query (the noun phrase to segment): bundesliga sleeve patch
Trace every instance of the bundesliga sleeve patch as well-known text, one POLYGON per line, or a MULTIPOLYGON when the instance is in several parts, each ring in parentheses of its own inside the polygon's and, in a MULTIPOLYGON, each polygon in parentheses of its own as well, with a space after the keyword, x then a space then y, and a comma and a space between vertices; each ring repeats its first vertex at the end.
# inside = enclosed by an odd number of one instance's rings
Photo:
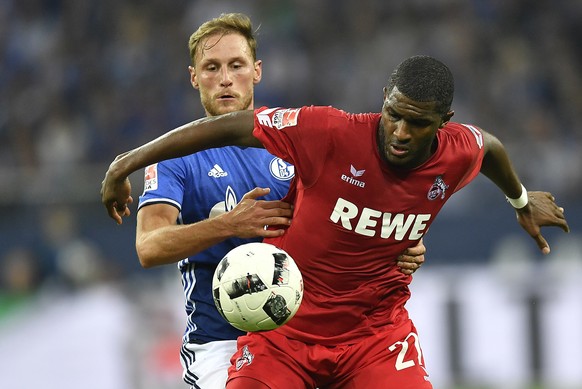
POLYGON ((158 187, 158 172, 157 165, 159 164, 155 163, 157 164, 150 165, 145 168, 144 177, 144 192, 146 192, 150 190, 156 190, 158 187))
POLYGON ((268 109, 261 112, 257 115, 259 122, 263 125, 280 130, 286 127, 296 126, 297 124, 300 108, 288 109, 280 109, 276 108, 274 109, 268 109))
POLYGON ((275 128, 279 129, 279 130, 283 128, 297 125, 297 121, 299 113, 299 109, 285 109, 274 112, 276 113, 273 116, 273 124, 275 128))

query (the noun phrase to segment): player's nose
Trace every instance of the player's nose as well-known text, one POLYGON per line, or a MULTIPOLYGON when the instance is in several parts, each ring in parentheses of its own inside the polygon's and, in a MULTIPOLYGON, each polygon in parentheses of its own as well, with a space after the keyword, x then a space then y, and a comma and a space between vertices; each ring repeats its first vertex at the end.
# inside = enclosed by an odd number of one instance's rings
POLYGON ((410 139, 410 132, 405 120, 401 120, 396 124, 396 128, 393 133, 393 134, 397 139, 399 141, 404 142, 410 139))
POLYGON ((224 86, 228 86, 232 85, 232 78, 230 73, 228 69, 226 67, 221 70, 221 85, 224 86))

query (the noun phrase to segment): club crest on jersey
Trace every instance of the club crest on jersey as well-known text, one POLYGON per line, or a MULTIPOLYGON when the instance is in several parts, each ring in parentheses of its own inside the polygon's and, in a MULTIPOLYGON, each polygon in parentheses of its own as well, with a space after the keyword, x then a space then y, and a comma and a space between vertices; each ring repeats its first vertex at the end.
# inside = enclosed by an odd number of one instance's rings
POLYGON ((254 359, 254 355, 250 352, 248 347, 246 344, 242 349, 242 355, 238 358, 237 358, 235 366, 237 371, 241 369, 244 365, 250 365, 254 359))
POLYGON ((296 108, 294 109, 284 109, 276 111, 273 115, 272 119, 272 123, 275 128, 280 129, 287 127, 296 125, 300 109, 296 108))
POLYGON ((236 194, 233 188, 229 185, 226 189, 225 196, 225 200, 217 203, 212 207, 209 213, 209 219, 225 213, 232 210, 236 206, 238 202, 236 194))
POLYGON ((435 200, 440 197, 442 199, 446 198, 445 197, 445 192, 448 187, 443 180, 441 175, 437 176, 434 182, 428 192, 427 197, 430 201, 435 200))
POLYGON ((294 175, 294 166, 281 159, 277 157, 271 160, 269 164, 269 168, 271 175, 275 178, 279 180, 286 181, 291 179, 294 175))
POLYGON ((238 202, 236 194, 233 188, 229 185, 226 190, 225 197, 225 211, 227 212, 232 210, 236 206, 238 202))
POLYGON ((158 177, 157 162, 156 164, 150 165, 145 168, 144 173, 144 193, 147 191, 152 190, 156 190, 158 187, 158 177))

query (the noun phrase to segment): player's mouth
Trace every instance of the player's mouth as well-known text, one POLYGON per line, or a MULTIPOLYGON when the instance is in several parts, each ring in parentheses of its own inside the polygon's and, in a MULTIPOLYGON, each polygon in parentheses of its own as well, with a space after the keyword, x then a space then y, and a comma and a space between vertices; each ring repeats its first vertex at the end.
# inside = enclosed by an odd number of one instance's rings
POLYGON ((236 96, 235 96, 231 94, 224 94, 219 96, 218 95, 218 100, 221 101, 232 101, 236 100, 236 96))
POLYGON ((408 147, 399 144, 391 143, 389 146, 389 153, 397 157, 403 157, 407 155, 410 151, 408 147))

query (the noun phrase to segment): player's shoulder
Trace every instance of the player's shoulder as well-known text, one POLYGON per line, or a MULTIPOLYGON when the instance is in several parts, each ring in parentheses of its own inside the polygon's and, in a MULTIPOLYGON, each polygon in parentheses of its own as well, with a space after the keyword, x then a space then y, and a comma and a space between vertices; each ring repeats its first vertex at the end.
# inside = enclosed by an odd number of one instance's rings
POLYGON ((310 131, 319 130, 323 131, 328 129, 343 130, 349 131, 355 127, 371 127, 376 128, 381 117, 381 113, 351 113, 339 108, 331 106, 323 106, 311 105, 297 108, 270 108, 262 107, 256 111, 256 118, 260 124, 280 130, 288 127, 295 128, 309 129, 310 131))
POLYGON ((317 112, 328 115, 333 116, 345 118, 350 120, 361 121, 367 121, 377 119, 379 119, 381 115, 380 113, 370 113, 372 112, 364 113, 353 113, 336 107, 330 106, 306 106, 301 109, 317 112))
POLYGON ((447 122, 440 132, 441 138, 445 138, 460 140, 468 140, 471 144, 474 141, 479 148, 483 148, 483 134, 481 129, 477 125, 454 122, 447 122))
POLYGON ((368 125, 371 123, 375 126, 379 121, 382 115, 379 113, 354 113, 346 111, 342 109, 331 106, 309 106, 302 109, 308 110, 322 116, 327 116, 332 124, 333 122, 348 123, 356 125, 368 125))
POLYGON ((255 115, 272 115, 279 116, 283 115, 290 116, 313 115, 338 117, 363 121, 379 119, 381 113, 352 113, 330 105, 325 106, 323 105, 310 105, 295 108, 287 107, 281 107, 269 108, 264 106, 255 110, 255 115))
POLYGON ((447 122, 443 128, 446 131, 452 134, 463 133, 482 132, 481 128, 473 124, 469 124, 456 122, 450 122, 447 122))

